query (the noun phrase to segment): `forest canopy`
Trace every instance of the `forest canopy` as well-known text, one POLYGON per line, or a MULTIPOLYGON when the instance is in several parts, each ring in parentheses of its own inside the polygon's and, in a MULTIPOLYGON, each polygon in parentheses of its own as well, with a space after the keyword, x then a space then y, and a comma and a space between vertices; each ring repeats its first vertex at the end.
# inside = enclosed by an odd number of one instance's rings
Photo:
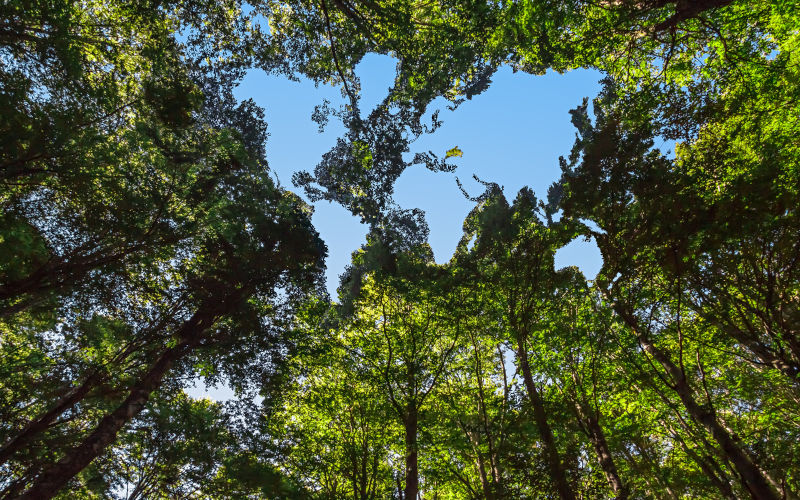
POLYGON ((794 499, 800 492, 800 2, 774 0, 470 0, 13 0, 0 4, 0 499, 82 498, 325 499, 713 498, 794 499), (498 69, 537 75, 589 68, 602 73, 602 90, 570 110, 576 141, 560 160, 561 177, 544 193, 507 193, 492 179, 477 179, 484 192, 467 196, 473 205, 454 255, 444 264, 434 261, 424 211, 398 204, 393 193, 401 174, 415 164, 454 178, 458 146, 441 155, 414 151, 412 143, 443 124, 430 103, 443 98, 453 109, 488 89, 498 69), (292 178, 296 193, 276 181, 268 165, 267 115, 252 99, 238 100, 234 90, 253 68, 285 79, 335 85, 345 102, 340 106, 321 101, 312 118, 321 125, 336 119, 345 131, 327 153, 292 178), (312 203, 323 200, 341 205, 367 226, 334 297, 324 288, 326 245, 311 222, 312 203), (397 63, 392 88, 374 110, 363 112, 356 66, 369 54, 390 55, 397 63), (576 238, 594 239, 602 255, 602 269, 590 280, 576 267, 556 267, 555 253, 576 238), (237 397, 223 403, 189 396, 185 389, 197 379, 231 387, 237 397))

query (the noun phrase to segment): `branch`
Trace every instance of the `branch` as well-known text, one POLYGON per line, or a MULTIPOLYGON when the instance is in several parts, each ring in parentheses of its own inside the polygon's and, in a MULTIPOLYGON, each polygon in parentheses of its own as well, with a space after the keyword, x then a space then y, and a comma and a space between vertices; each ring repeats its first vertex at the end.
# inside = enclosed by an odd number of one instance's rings
POLYGON ((326 29, 329 39, 333 58, 337 71, 343 83, 344 89, 350 98, 353 109, 356 109, 357 101, 350 89, 343 71, 342 71, 337 54, 334 38, 332 32, 329 14, 325 0, 321 0, 320 3, 325 19, 326 29))

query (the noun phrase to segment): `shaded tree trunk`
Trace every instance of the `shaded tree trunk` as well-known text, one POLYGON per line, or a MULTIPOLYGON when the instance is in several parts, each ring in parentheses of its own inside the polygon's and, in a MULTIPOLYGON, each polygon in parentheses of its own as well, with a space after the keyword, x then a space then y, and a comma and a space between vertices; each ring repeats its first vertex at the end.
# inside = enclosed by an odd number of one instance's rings
MULTIPOLYGON (((66 392, 50 410, 32 420, 0 449, 0 464, 4 463, 40 433, 48 429, 58 418, 84 399, 91 391, 105 382, 108 376, 107 371, 97 369, 91 372, 80 385, 66 392)), ((125 360, 136 348, 135 344, 130 344, 113 359, 117 361, 125 360)), ((161 328, 166 324, 162 321, 161 328)))
POLYGON ((39 433, 44 431, 61 415, 66 412, 85 397, 90 391, 103 377, 97 372, 88 377, 81 385, 72 389, 65 394, 50 410, 31 421, 15 436, 8 441, 0 450, 0 465, 9 460, 15 453, 21 449, 32 439, 39 433))
POLYGON ((489 482, 484 464, 480 456, 478 455, 476 462, 478 468, 482 491, 486 500, 493 500, 494 497, 492 489, 492 484, 489 482))
MULTIPOLYGON (((707 11, 712 9, 724 7, 733 2, 733 0, 641 0, 630 3, 643 14, 647 14, 656 9, 660 9, 670 5, 674 5, 674 13, 665 20, 655 25, 655 31, 659 31, 676 28, 679 23, 686 20, 694 18, 707 11)), ((627 3, 625 2, 607 2, 610 3, 627 3)))
MULTIPOLYGON (((724 498, 732 499, 736 498, 732 491, 730 484, 725 473, 711 455, 702 457, 690 447, 690 446, 681 436, 666 420, 662 420, 662 424, 670 433, 673 439, 681 444, 686 454, 698 464, 709 479, 720 491, 724 498)), ((675 413, 676 420, 684 430, 689 437, 697 434, 686 421, 670 399, 650 380, 646 378, 643 381, 659 398, 663 403, 675 413)), ((709 452, 719 454, 713 445, 702 435, 698 436, 702 446, 709 452)), ((635 383, 634 388, 641 390, 635 383)))
POLYGON ((576 498, 567 481, 566 474, 560 460, 552 431, 547 421, 546 412, 543 401, 533 379, 529 364, 528 356, 524 344, 522 335, 517 337, 517 352, 518 360, 522 369, 524 383, 533 407, 534 417, 542 439, 549 470, 561 500, 572 500, 576 498))
POLYGON ((785 339, 790 346, 789 351, 783 350, 777 350, 766 345, 760 340, 758 335, 743 331, 732 324, 712 318, 712 322, 722 329, 725 333, 731 336, 744 346, 757 357, 760 363, 769 366, 782 372, 789 380, 793 385, 800 385, 800 357, 797 353, 799 349, 795 346, 796 342, 792 342, 791 338, 785 339))
POLYGON ((603 430, 595 413, 580 402, 576 402, 575 405, 580 420, 595 450, 600 465, 613 492, 618 500, 624 500, 628 498, 629 494, 628 489, 621 479, 609 447, 603 430))
POLYGON ((149 368, 130 389, 127 397, 116 409, 101 420, 92 433, 58 462, 45 470, 38 476, 29 489, 17 498, 33 500, 52 497, 76 475, 87 466, 111 444, 115 441, 117 434, 123 426, 140 413, 149 399, 152 392, 160 386, 164 376, 175 363, 196 348, 202 339, 203 332, 213 325, 221 314, 220 308, 201 306, 197 313, 184 323, 176 333, 178 341, 176 345, 167 349, 151 364, 149 368))
POLYGON ((673 2, 675 5, 675 13, 664 21, 656 25, 654 28, 657 31, 676 28, 679 23, 696 17, 708 10, 724 7, 731 3, 734 0, 680 0, 673 2))
POLYGON ((641 464, 624 445, 622 449, 623 454, 627 459, 630 466, 637 471, 637 476, 643 479, 649 488, 648 496, 654 498, 666 498, 672 500, 679 500, 678 496, 673 490, 669 483, 665 481, 659 467, 648 454, 646 447, 634 439, 631 443, 632 447, 638 452, 641 459, 641 464), (658 493, 664 493, 660 496, 658 493))
POLYGON ((615 302, 614 309, 633 331, 645 352, 651 356, 662 366, 672 382, 671 388, 676 392, 688 413, 696 422, 704 427, 718 444, 726 458, 731 462, 739 474, 743 485, 754 500, 778 500, 780 497, 777 492, 779 488, 776 483, 768 478, 751 458, 736 442, 729 432, 717 419, 713 408, 699 404, 694 397, 693 391, 683 371, 672 361, 668 355, 657 347, 643 334, 635 317, 615 302))
POLYGON ((719 470, 719 466, 715 464, 712 457, 703 457, 693 450, 691 446, 680 436, 678 432, 670 428, 665 422, 665 427, 670 430, 673 439, 679 443, 684 451, 701 469, 706 475, 714 486, 721 491, 724 498, 731 500, 735 500, 736 498, 729 483, 724 477, 717 474, 717 470, 719 470))
POLYGON ((411 403, 407 408, 404 418, 405 434, 405 462, 406 472, 404 500, 416 500, 418 496, 419 492, 418 455, 417 441, 418 419, 418 409, 411 403))

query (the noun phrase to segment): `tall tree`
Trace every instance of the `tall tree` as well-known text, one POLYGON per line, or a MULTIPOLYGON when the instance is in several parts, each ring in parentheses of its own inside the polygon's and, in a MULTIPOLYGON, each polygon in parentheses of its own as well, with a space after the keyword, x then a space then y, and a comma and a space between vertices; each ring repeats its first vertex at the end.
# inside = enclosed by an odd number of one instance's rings
POLYGON ((364 500, 390 497, 395 489, 394 474, 390 460, 399 450, 398 443, 402 441, 402 429, 396 424, 379 385, 363 376, 364 366, 352 364, 353 359, 345 353, 335 338, 322 337, 318 331, 312 330, 315 346, 307 352, 294 357, 298 372, 278 396, 279 403, 272 406, 265 416, 269 434, 277 442, 276 451, 287 474, 300 482, 311 485, 321 498, 349 498, 364 500))
MULTIPOLYGON (((685 355, 686 342, 694 316, 686 306, 692 302, 694 276, 706 274, 698 268, 708 268, 724 261, 726 241, 730 241, 724 226, 714 225, 717 217, 738 220, 736 239, 742 238, 741 230, 754 230, 754 238, 764 237, 759 223, 748 219, 746 208, 736 209, 738 203, 728 205, 724 196, 716 203, 705 202, 703 190, 718 186, 696 183, 697 177, 707 167, 691 161, 689 153, 694 146, 687 144, 676 160, 671 160, 652 149, 652 125, 635 115, 629 120, 604 101, 595 102, 596 124, 589 123, 585 106, 576 110, 574 121, 581 134, 569 162, 564 162, 566 192, 563 207, 571 217, 590 216, 603 231, 593 231, 604 257, 602 285, 617 314, 635 334, 646 355, 661 367, 665 381, 679 398, 692 419, 704 427, 739 474, 746 490, 755 498, 773 498, 781 486, 771 473, 758 465, 757 458, 745 451, 715 408, 708 389, 701 400, 700 387, 707 387, 705 373, 701 366, 696 373, 687 369, 685 355)), ((767 216, 771 223, 791 225, 793 210, 787 207, 777 219, 767 216)), ((734 170, 732 177, 720 176, 719 182, 731 181, 739 174, 734 170)), ((755 170, 740 171, 747 176, 757 175, 755 170)), ((701 297, 707 294, 699 287, 696 293, 701 297)), ((765 204, 773 201, 761 198, 765 204)))
POLYGON ((568 226, 554 224, 549 227, 539 218, 540 208, 533 193, 527 188, 520 191, 513 205, 509 205, 497 186, 489 185, 480 203, 465 223, 465 235, 462 239, 458 252, 482 277, 492 283, 491 295, 495 305, 495 317, 503 326, 513 343, 518 364, 542 442, 551 478, 560 497, 566 499, 576 498, 568 480, 566 469, 560 454, 541 388, 537 385, 535 368, 530 359, 531 337, 560 278, 555 272, 553 262, 555 250, 571 238, 568 226), (471 250, 467 246, 474 237, 474 245, 471 250))
POLYGON ((247 331, 256 336, 262 335, 271 308, 279 315, 282 300, 296 300, 318 285, 320 265, 324 250, 310 224, 299 200, 274 187, 264 171, 259 175, 255 173, 248 179, 237 179, 230 186, 238 191, 227 195, 231 198, 217 205, 208 232, 199 238, 197 252, 183 267, 185 293, 181 298, 190 304, 184 321, 160 333, 163 345, 149 354, 142 370, 132 375, 130 385, 122 387, 123 400, 99 422, 93 432, 68 452, 62 460, 38 473, 26 494, 35 497, 46 491, 55 491, 87 465, 112 443, 119 430, 140 412, 152 392, 158 388, 173 365, 180 362, 198 348, 210 349, 218 345, 231 349, 229 335, 241 342, 247 339, 247 331))
MULTIPOLYGON (((378 384, 395 417, 404 430, 405 485, 403 489, 403 499, 415 499, 420 494, 419 457, 419 431, 424 422, 424 413, 442 380, 455 351, 461 330, 460 319, 448 314, 448 304, 457 299, 442 286, 446 279, 436 282, 420 273, 417 283, 373 274, 367 277, 358 297, 353 321, 344 328, 342 342, 348 346, 349 354, 363 369, 365 375, 378 384)), ((401 255, 423 271, 444 277, 430 261, 430 254, 423 248, 419 255, 401 255)))

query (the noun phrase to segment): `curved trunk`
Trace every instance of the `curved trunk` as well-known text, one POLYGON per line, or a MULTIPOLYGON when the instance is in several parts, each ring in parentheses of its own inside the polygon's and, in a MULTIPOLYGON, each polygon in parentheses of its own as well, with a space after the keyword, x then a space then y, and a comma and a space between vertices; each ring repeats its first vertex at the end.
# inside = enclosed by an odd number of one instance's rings
POLYGON ((30 488, 18 498, 28 500, 35 500, 52 497, 76 475, 87 466, 111 444, 115 441, 117 434, 123 426, 140 413, 149 399, 152 392, 160 386, 164 376, 175 363, 194 349, 202 339, 202 333, 212 325, 220 315, 214 308, 202 308, 183 324, 176 334, 178 341, 177 345, 167 349, 151 364, 149 368, 130 389, 127 397, 116 409, 101 420, 92 433, 58 462, 45 470, 38 476, 30 488))
POLYGON ((517 341, 517 355, 522 370, 524 383, 533 407, 534 417, 542 439, 550 473, 561 500, 572 500, 576 498, 567 481, 565 472, 560 460, 552 431, 547 421, 546 412, 543 401, 535 385, 530 368, 527 354, 521 336, 517 341))
POLYGON ((651 356, 662 366, 672 382, 671 388, 675 391, 689 414, 696 422, 704 427, 718 444, 725 456, 739 473, 743 485, 754 500, 776 500, 781 499, 777 492, 778 488, 774 481, 770 480, 743 449, 739 446, 725 427, 719 422, 713 409, 698 403, 694 397, 693 391, 684 373, 670 358, 666 353, 662 351, 645 336, 641 334, 641 330, 635 317, 615 303, 614 309, 634 332, 645 352, 651 356))

